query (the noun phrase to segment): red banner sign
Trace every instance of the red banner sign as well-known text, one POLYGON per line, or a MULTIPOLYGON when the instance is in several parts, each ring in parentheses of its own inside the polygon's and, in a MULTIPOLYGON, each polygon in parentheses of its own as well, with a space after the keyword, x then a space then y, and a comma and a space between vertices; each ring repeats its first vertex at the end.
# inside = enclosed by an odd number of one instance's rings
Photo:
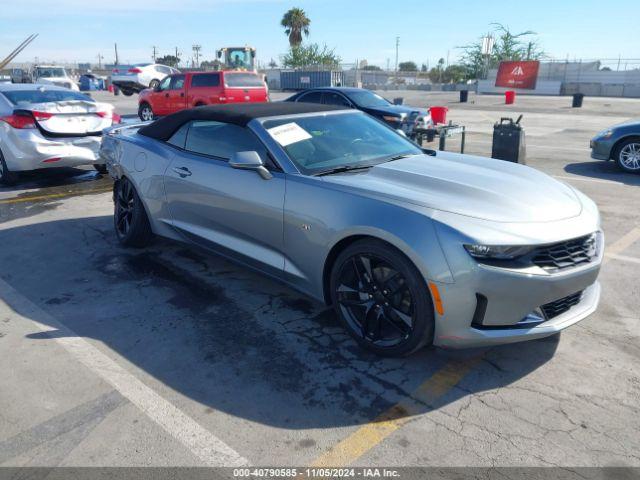
POLYGON ((504 61, 500 63, 496 79, 495 86, 500 87, 527 89, 535 89, 539 68, 539 61, 504 61))

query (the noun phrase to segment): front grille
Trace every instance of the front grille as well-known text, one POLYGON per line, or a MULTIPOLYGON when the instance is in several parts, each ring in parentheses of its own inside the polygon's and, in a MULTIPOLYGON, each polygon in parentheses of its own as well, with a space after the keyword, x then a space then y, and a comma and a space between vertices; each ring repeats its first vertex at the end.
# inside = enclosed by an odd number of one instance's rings
POLYGON ((566 312, 571 308, 576 305, 581 301, 583 292, 581 291, 552 302, 548 303, 540 307, 545 316, 547 320, 549 320, 562 314, 566 312))
POLYGON ((532 258, 532 262, 539 267, 549 272, 553 272, 570 268, 583 264, 591 262, 597 255, 596 240, 597 237, 595 233, 589 235, 537 248, 532 258))

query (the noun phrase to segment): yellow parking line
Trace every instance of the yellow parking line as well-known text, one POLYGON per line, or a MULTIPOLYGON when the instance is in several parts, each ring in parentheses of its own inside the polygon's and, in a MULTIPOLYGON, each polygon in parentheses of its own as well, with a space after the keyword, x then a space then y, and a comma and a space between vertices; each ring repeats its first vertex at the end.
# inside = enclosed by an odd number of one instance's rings
POLYGON ((417 415, 425 412, 425 404, 429 407, 434 405, 437 400, 448 392, 464 378, 467 373, 480 361, 481 357, 474 357, 470 359, 449 362, 426 381, 415 391, 410 399, 406 399, 396 404, 376 418, 370 423, 363 426, 312 462, 311 467, 338 467, 350 465, 355 461, 409 421, 412 415, 417 415))
POLYGON ((17 197, 3 200, 0 200, 0 204, 9 204, 29 202, 34 202, 52 199, 56 199, 83 195, 88 194, 94 194, 110 192, 112 191, 111 186, 110 188, 92 189, 85 190, 74 192, 70 192, 54 194, 50 194, 37 196, 17 197))

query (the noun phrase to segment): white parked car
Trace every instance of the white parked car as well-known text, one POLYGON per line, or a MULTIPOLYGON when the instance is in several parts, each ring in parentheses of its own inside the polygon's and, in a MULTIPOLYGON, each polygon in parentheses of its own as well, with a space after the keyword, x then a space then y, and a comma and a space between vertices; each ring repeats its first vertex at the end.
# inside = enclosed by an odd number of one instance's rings
POLYGON ((113 105, 97 102, 83 94, 52 85, 24 84, 0 84, 0 184, 9 184, 14 181, 16 172, 64 166, 93 165, 102 173, 106 172, 104 162, 98 155, 103 130, 120 121, 119 116, 113 112, 113 105))
POLYGON ((181 73, 178 69, 158 64, 138 64, 131 66, 119 66, 113 69, 111 77, 112 84, 118 87, 124 95, 129 96, 148 88, 156 88, 163 79, 167 76, 176 73, 181 73))
POLYGON ((32 77, 34 83, 54 85, 76 91, 80 91, 76 82, 70 77, 65 68, 58 66, 39 65, 34 67, 32 71, 32 77))

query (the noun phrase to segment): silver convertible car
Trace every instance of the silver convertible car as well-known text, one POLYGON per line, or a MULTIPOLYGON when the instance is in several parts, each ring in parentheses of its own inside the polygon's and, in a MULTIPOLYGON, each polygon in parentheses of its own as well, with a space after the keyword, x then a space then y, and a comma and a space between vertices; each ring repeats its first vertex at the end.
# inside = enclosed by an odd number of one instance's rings
POLYGON ((517 164, 473 156, 425 150, 363 112, 302 102, 201 107, 173 114, 151 124, 113 128, 105 135, 100 153, 114 179, 115 231, 123 245, 144 247, 155 234, 205 247, 270 275, 315 298, 333 306, 342 324, 360 345, 381 355, 406 355, 428 344, 457 347, 488 345, 534 339, 552 335, 590 315, 598 306, 600 287, 597 278, 603 254, 604 242, 597 205, 580 192, 534 169, 517 164))

